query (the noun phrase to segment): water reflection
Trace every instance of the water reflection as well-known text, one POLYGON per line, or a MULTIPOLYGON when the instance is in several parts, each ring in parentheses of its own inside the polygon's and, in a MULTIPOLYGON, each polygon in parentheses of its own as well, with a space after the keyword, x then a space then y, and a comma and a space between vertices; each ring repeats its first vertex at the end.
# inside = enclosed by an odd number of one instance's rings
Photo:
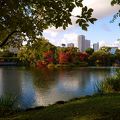
POLYGON ((55 103, 56 101, 63 100, 69 100, 69 99, 85 95, 90 95, 94 93, 94 86, 96 82, 96 81, 100 81, 104 79, 107 76, 112 75, 115 71, 117 69, 111 68, 78 68, 63 70, 47 70, 49 69, 43 70, 32 70, 23 68, 11 67, 12 68, 5 67, 1 67, 0 70, 0 95, 3 94, 10 92, 18 95, 21 102, 25 107, 37 106, 42 105, 47 105, 55 103))
POLYGON ((57 70, 55 71, 47 70, 43 71, 35 72, 34 80, 36 99, 36 105, 46 105, 55 103, 56 101, 63 100, 68 100, 75 97, 79 97, 80 96, 93 94, 95 92, 94 89, 95 82, 98 81, 103 80, 105 76, 110 74, 110 69, 95 69, 95 70, 91 68, 80 68, 78 69, 57 70))
POLYGON ((3 68, 2 71, 1 75, 2 73, 2 79, 1 77, 2 81, 2 91, 3 89, 2 94, 7 94, 11 93, 15 95, 16 94, 19 96, 21 92, 22 86, 21 85, 21 81, 19 80, 21 80, 19 71, 16 71, 16 69, 12 68, 13 69, 9 68, 11 69, 7 68, 3 68))

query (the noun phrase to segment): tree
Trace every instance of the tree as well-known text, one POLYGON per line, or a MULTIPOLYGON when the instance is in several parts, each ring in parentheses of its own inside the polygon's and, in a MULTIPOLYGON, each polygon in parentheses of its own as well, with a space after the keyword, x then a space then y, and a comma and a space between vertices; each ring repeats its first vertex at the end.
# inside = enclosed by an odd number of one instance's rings
POLYGON ((104 66, 111 65, 111 61, 110 57, 111 59, 111 54, 110 53, 105 51, 106 50, 101 50, 94 52, 89 58, 89 59, 92 65, 93 64, 101 66, 104 66))
MULTIPOLYGON (((114 22, 119 16, 120 18, 120 9, 113 17, 112 21, 110 22, 114 22)), ((114 4, 120 5, 120 0, 112 0, 111 3, 111 5, 116 5, 114 4)), ((120 22, 119 25, 120 27, 120 22)))
POLYGON ((109 51, 110 53, 111 47, 104 46, 99 49, 101 50, 108 53, 109 51))
POLYGON ((117 48, 115 55, 116 60, 119 64, 120 62, 120 50, 118 49, 117 48))
POLYGON ((112 5, 116 4, 120 5, 120 0, 112 0, 111 3, 112 5))
POLYGON ((43 60, 45 57, 48 61, 48 58, 53 58, 48 56, 53 56, 47 51, 52 51, 54 52, 56 48, 55 46, 48 42, 49 41, 42 37, 40 38, 38 39, 40 40, 33 40, 35 41, 31 43, 33 44, 29 44, 31 45, 21 47, 21 48, 18 53, 18 58, 23 62, 29 65, 34 64, 35 64, 37 60, 43 60), (46 53, 44 57, 43 53, 46 53))
POLYGON ((24 40, 31 42, 33 42, 38 36, 42 35, 43 30, 47 29, 48 27, 55 26, 56 28, 61 27, 64 29, 73 23, 71 22, 72 12, 75 7, 81 7, 82 9, 81 15, 75 16, 73 16, 77 18, 76 22, 82 29, 87 30, 88 25, 89 27, 89 22, 93 23, 97 20, 94 18, 92 18, 92 15, 93 9, 88 9, 87 6, 83 6, 82 1, 84 0, 28 0, 0 0, 0 42, 0 47, 4 47, 2 46, 13 43, 14 41, 18 41, 22 42, 24 40))
POLYGON ((55 61, 54 58, 54 51, 50 50, 47 51, 43 53, 44 59, 44 60, 47 64, 52 63, 55 61))
POLYGON ((92 55, 92 54, 94 51, 94 49, 90 48, 88 48, 84 51, 90 55, 92 55))

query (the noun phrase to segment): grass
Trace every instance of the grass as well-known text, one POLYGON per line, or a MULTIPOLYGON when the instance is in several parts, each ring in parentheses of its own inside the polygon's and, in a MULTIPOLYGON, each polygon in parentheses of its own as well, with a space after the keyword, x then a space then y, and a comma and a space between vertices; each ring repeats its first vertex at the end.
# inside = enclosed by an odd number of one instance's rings
POLYGON ((90 97, 85 97, 77 99, 75 99, 65 103, 63 102, 59 102, 56 104, 52 105, 48 107, 35 109, 30 110, 22 112, 20 112, 16 114, 4 117, 5 118, 0 118, 0 120, 37 120, 120 120, 120 94, 109 94, 105 95, 98 95, 90 97))
POLYGON ((8 115, 18 110, 17 103, 18 105, 17 101, 17 97, 13 95, 9 94, 7 94, 3 96, 0 96, 0 117, 8 115))
POLYGON ((114 75, 110 77, 105 78, 105 80, 101 82, 96 84, 95 86, 97 90, 97 92, 102 94, 107 93, 120 93, 120 70, 117 70, 115 75, 114 75))

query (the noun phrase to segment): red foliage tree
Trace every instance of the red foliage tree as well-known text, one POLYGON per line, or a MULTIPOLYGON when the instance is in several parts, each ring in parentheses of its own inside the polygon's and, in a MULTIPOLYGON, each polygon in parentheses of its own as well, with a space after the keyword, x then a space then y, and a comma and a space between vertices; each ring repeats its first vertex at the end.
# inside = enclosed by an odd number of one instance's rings
POLYGON ((86 61, 87 60, 89 55, 85 52, 81 53, 79 53, 79 57, 80 61, 86 61))
POLYGON ((69 54, 66 52, 59 52, 58 54, 58 58, 59 64, 67 64, 69 59, 69 54))
POLYGON ((54 61, 54 52, 52 50, 48 50, 50 51, 47 51, 43 53, 44 61, 46 61, 49 65, 49 63, 53 63, 54 61))

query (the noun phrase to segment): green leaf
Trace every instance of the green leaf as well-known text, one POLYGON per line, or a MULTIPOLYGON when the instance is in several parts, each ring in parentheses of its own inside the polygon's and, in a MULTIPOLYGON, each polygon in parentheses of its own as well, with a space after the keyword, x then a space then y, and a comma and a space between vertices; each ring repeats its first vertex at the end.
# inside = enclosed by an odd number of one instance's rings
POLYGON ((88 13, 92 13, 93 11, 94 10, 90 8, 88 11, 88 13))
POLYGON ((86 26, 82 26, 82 29, 86 31, 87 31, 87 27, 86 26))
POLYGON ((77 19, 76 22, 77 23, 79 23, 81 19, 77 19))
POLYGON ((98 19, 94 18, 92 18, 88 20, 93 24, 94 24, 94 22, 98 19))

